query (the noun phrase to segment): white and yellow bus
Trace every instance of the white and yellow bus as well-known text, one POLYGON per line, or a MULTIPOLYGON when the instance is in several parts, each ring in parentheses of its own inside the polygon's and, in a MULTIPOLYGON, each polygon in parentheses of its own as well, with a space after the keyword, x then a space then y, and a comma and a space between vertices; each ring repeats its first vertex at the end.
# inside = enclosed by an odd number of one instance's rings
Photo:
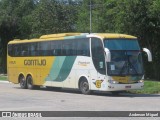
MULTIPOLYGON (((143 80, 144 74, 142 56, 142 51, 140 48, 137 38, 133 36, 121 34, 116 34, 96 33, 92 34, 82 33, 63 33, 59 34, 44 35, 39 38, 40 39, 22 40, 17 39, 9 42, 8 45, 7 68, 9 81, 16 84, 20 84, 21 88, 25 88, 32 89, 37 86, 55 87, 70 88, 80 89, 83 94, 88 94, 92 91, 118 91, 136 89, 142 89, 144 84, 143 80)), ((152 57, 150 51, 144 47, 143 50, 147 53, 148 57, 148 61, 152 61, 152 57)))

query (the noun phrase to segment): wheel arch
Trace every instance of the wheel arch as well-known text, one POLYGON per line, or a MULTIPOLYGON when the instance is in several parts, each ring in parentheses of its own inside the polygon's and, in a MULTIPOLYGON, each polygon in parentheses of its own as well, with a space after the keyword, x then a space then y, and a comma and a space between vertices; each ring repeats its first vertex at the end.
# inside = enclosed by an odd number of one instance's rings
POLYGON ((20 73, 18 77, 18 83, 20 83, 20 78, 22 75, 25 79, 26 81, 26 78, 24 74, 25 73, 20 73))
POLYGON ((30 75, 32 78, 32 74, 28 73, 26 77, 26 80, 30 75))
POLYGON ((34 85, 33 76, 31 73, 28 73, 26 77, 26 81, 28 77, 31 76, 32 78, 32 79, 34 85))
POLYGON ((79 77, 78 86, 78 88, 79 90, 80 86, 81 81, 85 80, 86 81, 89 83, 89 90, 90 88, 90 83, 88 77, 84 75, 83 75, 79 77))

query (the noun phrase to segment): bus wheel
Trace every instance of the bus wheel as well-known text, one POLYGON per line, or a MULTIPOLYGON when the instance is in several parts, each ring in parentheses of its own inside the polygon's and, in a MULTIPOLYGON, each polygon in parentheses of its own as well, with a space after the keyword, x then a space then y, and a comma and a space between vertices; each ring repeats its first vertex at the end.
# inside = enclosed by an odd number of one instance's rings
POLYGON ((22 74, 19 78, 20 87, 23 89, 26 89, 27 87, 26 81, 23 75, 22 74))
POLYGON ((80 81, 80 83, 79 88, 82 93, 86 95, 86 94, 90 94, 91 92, 89 89, 89 85, 86 79, 84 79, 80 81))
POLYGON ((28 89, 34 89, 33 80, 31 76, 28 76, 27 79, 27 85, 28 89))

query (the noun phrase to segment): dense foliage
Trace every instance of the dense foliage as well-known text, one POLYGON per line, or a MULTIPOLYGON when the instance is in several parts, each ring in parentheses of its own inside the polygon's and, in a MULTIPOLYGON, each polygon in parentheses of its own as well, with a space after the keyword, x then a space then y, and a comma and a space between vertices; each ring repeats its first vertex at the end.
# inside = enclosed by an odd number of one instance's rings
MULTIPOLYGON (((67 32, 90 32, 90 22, 89 18, 90 14, 90 0, 76 0, 74 1, 70 0, 66 3, 60 2, 60 0, 0 0, 0 53, 1 57, 0 62, 1 68, 1 72, 6 72, 6 59, 7 43, 11 40, 17 38, 23 39, 27 39, 31 38, 38 37, 43 34, 47 34, 67 32)), ((160 60, 160 14, 160 0, 91 0, 92 24, 92 32, 109 32, 129 34, 137 36, 140 40, 141 47, 146 47, 150 49, 153 55, 153 62, 149 63, 145 60, 146 56, 144 55, 146 77, 158 80, 160 80, 160 73, 159 75, 160 68, 160 64, 158 63, 160 60)))

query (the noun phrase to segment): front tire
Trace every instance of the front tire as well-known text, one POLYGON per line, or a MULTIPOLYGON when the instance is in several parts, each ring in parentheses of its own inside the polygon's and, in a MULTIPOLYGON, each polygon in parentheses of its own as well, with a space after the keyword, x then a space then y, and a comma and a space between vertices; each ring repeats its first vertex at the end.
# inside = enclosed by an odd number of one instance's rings
POLYGON ((85 79, 83 80, 81 80, 80 83, 79 88, 83 95, 84 93, 86 95, 91 93, 91 91, 89 89, 89 84, 87 80, 85 79))

